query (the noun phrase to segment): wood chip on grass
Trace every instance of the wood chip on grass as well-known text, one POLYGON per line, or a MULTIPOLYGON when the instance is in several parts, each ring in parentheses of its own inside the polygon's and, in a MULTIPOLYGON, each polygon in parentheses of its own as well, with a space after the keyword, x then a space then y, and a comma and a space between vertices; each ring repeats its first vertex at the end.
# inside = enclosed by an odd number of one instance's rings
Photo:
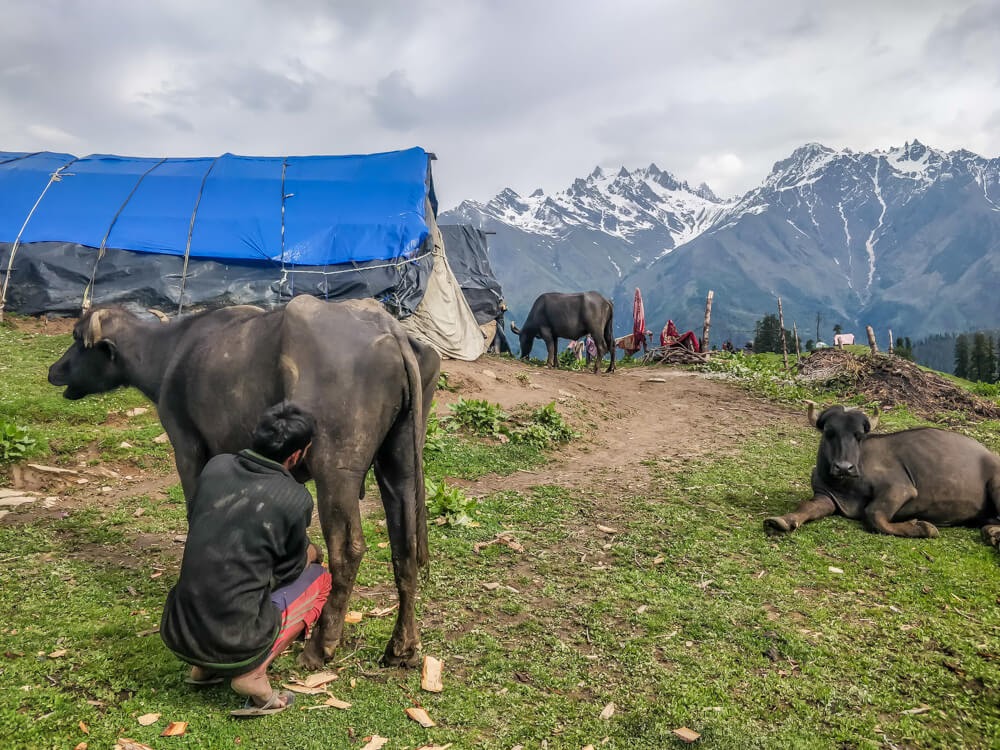
POLYGON ((425 656, 423 662, 421 681, 421 688, 426 691, 431 692, 443 692, 443 687, 442 676, 443 662, 432 656, 425 656))
POLYGON ((291 682, 302 685, 308 688, 313 688, 321 686, 338 679, 339 675, 335 672, 325 671, 309 675, 309 676, 303 679, 296 679, 291 682))
POLYGON ((685 742, 692 743, 698 740, 701 736, 700 734, 686 727, 681 727, 673 730, 673 734, 685 742))
POLYGON ((436 726, 435 722, 430 717, 426 710, 422 708, 410 707, 405 709, 406 714, 413 720, 420 724, 423 728, 428 728, 436 726))
POLYGON ((302 710, 311 710, 331 708, 346 710, 350 708, 352 704, 349 702, 341 700, 335 697, 331 696, 323 703, 310 706, 304 706, 302 710))
POLYGON ((599 716, 600 720, 609 720, 614 714, 616 710, 616 706, 614 702, 610 702, 603 708, 599 716))
POLYGON ((365 738, 366 743, 360 750, 380 750, 389 742, 389 738, 382 737, 374 734, 373 736, 365 738))
POLYGON ((361 622, 363 618, 363 613, 356 611, 348 611, 345 616, 345 623, 352 624, 356 624, 361 622))
POLYGON ((116 740, 113 750, 154 750, 149 746, 130 738, 123 738, 116 740))
POLYGON ((282 683, 282 687, 283 687, 293 692, 308 695, 313 695, 326 694, 327 690, 324 686, 310 687, 296 683, 282 683))
POLYGON ((185 734, 189 722, 179 721, 175 722, 170 722, 160 735, 161 737, 182 736, 185 734))
POLYGON ((145 727, 154 724, 160 719, 161 715, 160 713, 149 713, 139 716, 137 719, 138 724, 145 727))

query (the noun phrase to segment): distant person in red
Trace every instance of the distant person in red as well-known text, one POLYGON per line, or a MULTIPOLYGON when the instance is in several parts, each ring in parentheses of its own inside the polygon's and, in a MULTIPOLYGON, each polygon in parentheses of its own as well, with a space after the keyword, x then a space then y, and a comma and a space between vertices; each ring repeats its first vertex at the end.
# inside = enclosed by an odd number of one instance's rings
POLYGON ((700 346, 697 337, 692 331, 688 331, 680 335, 672 319, 668 321, 660 336, 660 346, 665 347, 681 346, 696 352, 700 352, 700 346))

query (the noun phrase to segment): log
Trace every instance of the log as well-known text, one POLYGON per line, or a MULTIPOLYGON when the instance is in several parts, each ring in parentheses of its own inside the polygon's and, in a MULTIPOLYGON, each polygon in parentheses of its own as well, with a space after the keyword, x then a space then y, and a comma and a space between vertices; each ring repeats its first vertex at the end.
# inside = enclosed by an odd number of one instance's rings
POLYGON ((894 343, 892 329, 888 329, 889 337, 888 354, 893 355, 894 353, 894 343))
POLYGON ((780 295, 777 299, 779 322, 779 326, 782 343, 783 365, 785 370, 788 370, 788 360, 787 343, 785 339, 785 331, 783 321, 783 313, 780 295))
POLYGON ((707 352, 710 350, 709 341, 709 336, 711 321, 711 311, 713 302, 714 292, 713 290, 709 290, 707 295, 705 315, 704 319, 702 343, 701 347, 703 351, 707 352))

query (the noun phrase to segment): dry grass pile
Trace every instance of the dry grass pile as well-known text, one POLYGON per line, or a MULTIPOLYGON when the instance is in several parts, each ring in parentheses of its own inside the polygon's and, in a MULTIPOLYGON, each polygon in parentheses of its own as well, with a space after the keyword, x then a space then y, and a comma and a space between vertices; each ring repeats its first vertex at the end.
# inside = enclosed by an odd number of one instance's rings
POLYGON ((984 419, 1000 419, 1000 406, 988 400, 980 398, 935 373, 922 370, 914 362, 884 354, 857 356, 848 351, 835 349, 821 349, 802 361, 799 370, 799 377, 804 380, 832 387, 841 387, 855 392, 885 407, 904 405, 917 415, 927 419, 950 421, 949 413, 959 413, 984 419))

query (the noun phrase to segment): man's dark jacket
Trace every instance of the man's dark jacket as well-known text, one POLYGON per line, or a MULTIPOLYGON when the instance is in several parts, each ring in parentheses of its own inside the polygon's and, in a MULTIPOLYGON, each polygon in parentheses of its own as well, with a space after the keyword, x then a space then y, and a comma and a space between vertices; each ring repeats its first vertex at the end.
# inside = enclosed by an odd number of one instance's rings
POLYGON ((185 662, 218 671, 241 673, 252 670, 266 659, 281 625, 281 612, 270 600, 271 591, 294 581, 306 567, 307 533, 313 509, 312 495, 279 464, 247 450, 237 455, 224 454, 211 458, 200 475, 196 491, 188 505, 189 530, 178 582, 169 593, 159 629, 164 643, 185 662))

